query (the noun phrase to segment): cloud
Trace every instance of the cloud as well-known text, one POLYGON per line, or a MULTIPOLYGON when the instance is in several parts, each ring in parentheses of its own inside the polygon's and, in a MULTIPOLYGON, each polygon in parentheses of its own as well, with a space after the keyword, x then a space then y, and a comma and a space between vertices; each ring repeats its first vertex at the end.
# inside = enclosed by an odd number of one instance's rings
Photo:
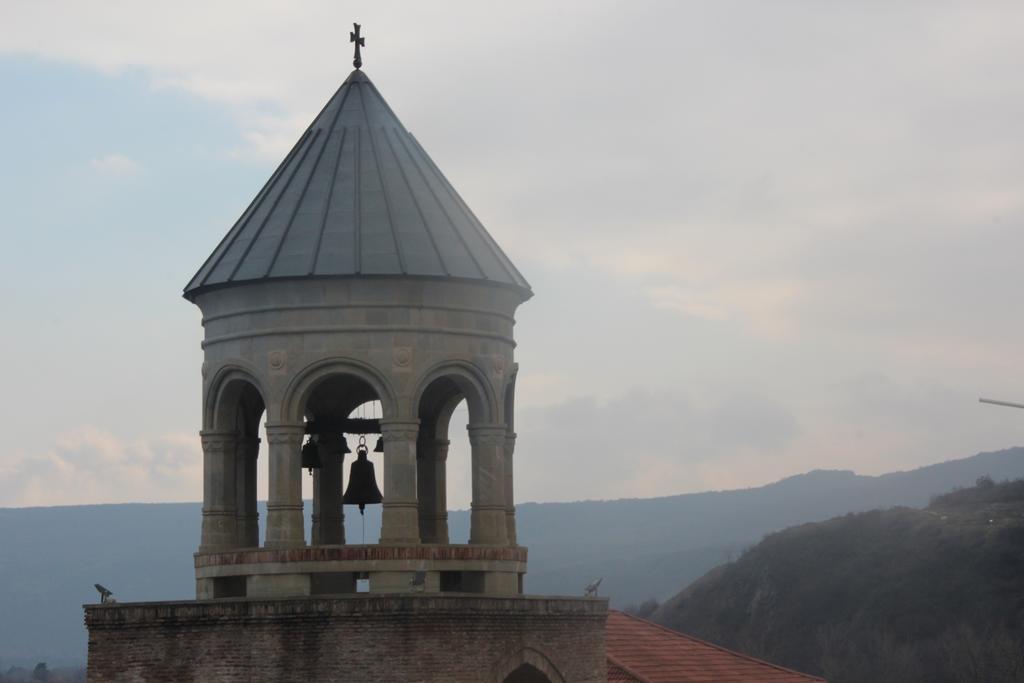
POLYGON ((690 287, 682 285, 667 285, 648 287, 646 291, 652 305, 656 308, 673 311, 683 315, 713 321, 737 321, 747 329, 762 336, 780 338, 792 332, 793 322, 791 307, 799 296, 801 288, 797 283, 761 281, 754 283, 738 283, 717 287, 690 287))
POLYGON ((685 315, 712 320, 724 320, 730 318, 730 313, 723 307, 717 303, 711 301, 711 297, 707 294, 677 285, 651 287, 647 289, 647 293, 656 308, 672 310, 685 315))
POLYGON ((139 163, 124 154, 116 153, 112 153, 104 156, 91 159, 89 163, 91 167, 99 172, 119 176, 127 176, 136 174, 140 169, 139 163))
POLYGON ((517 419, 518 438, 516 452, 517 486, 529 492, 529 500, 565 500, 587 498, 645 497, 698 490, 720 483, 707 475, 707 467, 732 468, 750 458, 768 462, 766 469, 779 469, 778 456, 794 443, 801 431, 794 415, 780 403, 756 394, 737 394, 710 402, 698 400, 685 392, 635 388, 606 400, 580 396, 551 406, 522 409, 517 419))
POLYGON ((572 376, 564 372, 551 372, 547 373, 531 372, 525 372, 516 380, 515 397, 516 405, 518 409, 556 404, 566 400, 574 395, 576 386, 572 376))
MULTIPOLYGON (((1018 134, 1024 107, 1024 44, 1018 38, 1024 7, 1010 3, 716 3, 505 3, 373 3, 360 17, 367 35, 366 68, 384 95, 535 287, 537 296, 518 313, 520 376, 521 499, 623 495, 760 483, 810 467, 863 465, 874 472, 1010 445, 1019 435, 1018 418, 959 409, 986 392, 1013 399, 1024 382, 1019 254, 1024 253, 1024 138, 1018 134), (882 376, 904 400, 876 411, 879 400, 857 382, 882 376), (625 46, 620 16, 632 17, 625 46), (628 429, 617 428, 620 413, 632 418, 628 429)), ((352 7, 332 2, 61 3, 17 0, 7 3, 0 52, 86 66, 111 74, 141 74, 155 87, 214 103, 235 122, 246 145, 219 153, 252 165, 278 161, 348 71, 347 30, 352 7)), ((171 425, 193 420, 195 386, 166 401, 171 425)), ((139 172, 128 147, 93 164, 98 172, 139 172)), ((152 353, 183 353, 155 339, 137 352, 121 347, 119 362, 151 363, 152 353)), ((59 473, 74 464, 73 450, 38 453, 39 462, 59 473)), ((245 204, 194 217, 196 225, 229 223, 245 204)), ((88 389, 31 378, 40 396, 88 389)), ((192 265, 158 260, 146 272, 186 272, 192 265)), ((34 431, 24 427, 9 436, 24 453, 34 431)), ((224 187, 211 185, 192 207, 224 197, 224 187)), ((20 347, 13 352, 40 366, 47 360, 20 347)), ((151 449, 124 443, 109 453, 151 449)), ((144 408, 122 405, 129 422, 144 408)))
MULTIPOLYGON (((743 475, 753 473, 753 483, 765 483, 778 478, 774 472, 792 474, 803 471, 787 459, 787 451, 800 439, 802 431, 795 416, 779 402, 750 392, 736 393, 705 402, 684 391, 636 388, 605 398, 579 395, 549 402, 517 404, 516 489, 517 502, 659 496, 715 488, 742 487, 752 482, 743 475)), ((453 416, 449 430, 450 445, 447 470, 449 508, 468 508, 471 499, 470 450, 464 427, 469 420, 463 403, 453 416)))
POLYGON ((198 436, 182 434, 166 434, 147 439, 125 440, 96 427, 84 426, 59 435, 53 444, 44 444, 40 451, 20 454, 10 459, 0 460, 0 506, 27 506, 130 502, 163 502, 201 499, 202 493, 202 453, 198 436))

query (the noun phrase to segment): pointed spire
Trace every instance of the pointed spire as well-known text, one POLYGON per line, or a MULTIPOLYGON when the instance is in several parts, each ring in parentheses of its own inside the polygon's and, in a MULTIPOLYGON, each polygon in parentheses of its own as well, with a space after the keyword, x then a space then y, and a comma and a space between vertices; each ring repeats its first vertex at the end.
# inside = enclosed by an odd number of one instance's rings
POLYGON ((515 289, 528 299, 530 286, 412 135, 406 129, 364 72, 354 70, 301 137, 229 232, 185 288, 184 295, 191 300, 206 289, 273 279, 380 276, 448 278, 486 282, 515 289))

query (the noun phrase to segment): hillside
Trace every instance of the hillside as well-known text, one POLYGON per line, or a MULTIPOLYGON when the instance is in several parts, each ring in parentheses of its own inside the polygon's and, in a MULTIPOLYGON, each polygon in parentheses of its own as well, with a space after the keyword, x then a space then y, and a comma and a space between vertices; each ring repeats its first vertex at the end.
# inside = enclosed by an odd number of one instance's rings
MULTIPOLYGON (((652 598, 664 600, 712 568, 731 559, 766 534, 806 522, 826 520, 841 514, 895 506, 925 507, 933 494, 972 484, 978 477, 987 475, 997 480, 1024 477, 1024 448, 1014 448, 879 476, 862 476, 849 471, 817 470, 761 487, 739 490, 690 494, 659 498, 518 505, 517 516, 521 542, 531 550, 526 590, 536 593, 577 594, 592 578, 603 577, 602 593, 610 596, 615 608, 652 598)), ((457 521, 466 529, 452 538, 468 538, 468 514, 457 521)))
MULTIPOLYGON (((519 539, 530 551, 526 591, 538 594, 580 594, 589 580, 604 576, 601 591, 618 607, 652 598, 664 599, 768 533, 794 525, 876 507, 926 505, 931 493, 969 484, 986 473, 996 479, 1024 477, 1024 447, 876 477, 859 476, 851 472, 816 471, 757 488, 647 499, 518 505, 519 539)), ((108 585, 120 601, 188 599, 194 596, 192 556, 198 541, 201 508, 198 503, 0 509, 0 670, 13 664, 32 666, 43 660, 55 665, 81 663, 86 655, 81 603, 96 601, 93 583, 108 585)), ((463 543, 468 536, 469 514, 464 510, 450 513, 451 539, 463 543)), ((369 507, 366 518, 367 541, 375 541, 379 527, 379 508, 369 507)), ((346 516, 348 539, 360 540, 359 516, 346 516)))
POLYGON ((1024 680, 1024 480, 996 484, 984 477, 977 486, 939 496, 925 509, 898 508, 851 514, 824 522, 805 524, 770 535, 735 561, 710 572, 660 607, 651 617, 661 624, 798 669, 824 675, 833 683, 852 681, 984 681, 992 683, 1024 680))

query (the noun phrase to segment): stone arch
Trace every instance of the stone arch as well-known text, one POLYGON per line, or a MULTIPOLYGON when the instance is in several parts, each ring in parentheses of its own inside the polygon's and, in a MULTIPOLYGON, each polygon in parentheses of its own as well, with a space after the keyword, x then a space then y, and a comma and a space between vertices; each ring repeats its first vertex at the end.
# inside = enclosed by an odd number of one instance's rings
POLYGON ((289 383, 284 392, 278 417, 282 422, 295 424, 302 421, 307 401, 318 384, 332 377, 347 375, 361 380, 371 387, 381 402, 384 418, 396 418, 399 414, 399 407, 395 392, 389 380, 373 366, 357 360, 339 357, 320 360, 310 364, 297 373, 289 383))
POLYGON ((548 657, 538 650, 531 647, 526 647, 505 657, 493 670, 494 674, 490 679, 504 683, 532 683, 546 681, 552 683, 565 683, 565 679, 548 657))
POLYGON ((229 363, 219 368, 205 389, 203 417, 204 478, 203 547, 216 548, 257 547, 259 543, 259 516, 257 510, 257 462, 260 441, 259 432, 260 420, 267 408, 264 389, 256 373, 240 363, 229 363))
POLYGON ((252 370, 239 363, 230 363, 219 368, 212 379, 206 394, 203 415, 203 425, 206 430, 236 431, 254 436, 258 430, 259 417, 268 407, 265 390, 257 376, 252 370), (245 421, 244 429, 239 430, 238 413, 240 405, 246 414, 241 418, 245 421))
MULTIPOLYGON (((456 408, 465 400, 467 404, 470 424, 493 426, 492 418, 499 413, 492 388, 485 375, 471 363, 451 360, 437 364, 422 376, 412 398, 412 410, 419 420, 419 432, 417 440, 417 501, 420 536, 425 543, 450 543, 447 521, 447 464, 450 441, 449 424, 456 408)), ((474 458, 470 463, 471 473, 476 473, 478 466, 474 458)), ((468 433, 462 433, 472 452, 468 433)))
POLYGON ((412 396, 410 414, 418 414, 424 395, 437 380, 448 380, 456 386, 467 402, 472 423, 493 423, 499 413, 497 400, 491 384, 484 373, 475 365, 465 361, 451 360, 438 363, 422 375, 412 396))
POLYGON ((434 430, 434 437, 439 438, 448 439, 450 422, 453 415, 457 407, 464 399, 461 394, 456 394, 447 399, 440 407, 436 414, 436 417, 432 426, 434 430))
POLYGON ((551 683, 551 679, 538 669, 529 664, 523 664, 509 674, 502 683, 551 683))
POLYGON ((420 537, 423 543, 449 543, 447 504, 447 464, 449 445, 449 424, 456 408, 465 400, 461 390, 451 382, 439 382, 435 380, 425 389, 417 407, 419 422, 416 459, 417 477, 417 501, 420 537))

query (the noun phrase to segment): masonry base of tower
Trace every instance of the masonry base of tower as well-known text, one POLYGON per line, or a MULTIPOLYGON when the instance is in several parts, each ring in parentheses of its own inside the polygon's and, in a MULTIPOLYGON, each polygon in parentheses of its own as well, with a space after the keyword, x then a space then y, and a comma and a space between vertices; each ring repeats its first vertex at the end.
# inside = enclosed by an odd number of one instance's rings
POLYGON ((361 590, 371 593, 462 593, 511 596, 522 595, 527 562, 527 548, 519 546, 448 545, 375 545, 312 546, 280 549, 256 548, 195 554, 196 589, 197 599, 240 598, 270 598, 355 593, 360 590, 360 579, 366 579, 361 590))
POLYGON ((89 632, 88 680, 119 681, 333 681, 389 683, 432 681, 479 683, 545 680, 560 683, 593 683, 606 681, 604 631, 607 614, 607 599, 561 597, 394 594, 309 597, 269 600, 239 599, 87 605, 85 621, 89 632))

